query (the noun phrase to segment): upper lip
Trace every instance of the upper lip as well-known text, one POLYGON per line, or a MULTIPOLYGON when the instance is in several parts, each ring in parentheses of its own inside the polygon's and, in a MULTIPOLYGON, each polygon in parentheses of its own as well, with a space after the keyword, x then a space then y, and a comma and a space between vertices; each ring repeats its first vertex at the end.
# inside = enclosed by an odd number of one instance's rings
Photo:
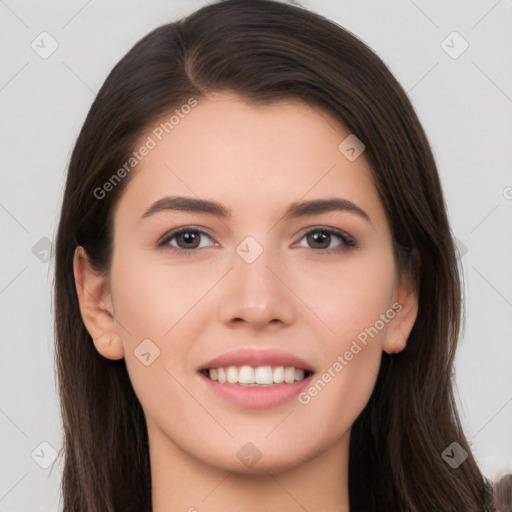
POLYGON ((278 366, 293 367, 311 372, 315 370, 304 360, 292 354, 279 350, 265 350, 243 349, 238 349, 225 352, 214 358, 202 366, 200 370, 212 369, 213 368, 235 366, 242 366, 247 365, 255 367, 260 366, 270 366, 274 367, 278 366))

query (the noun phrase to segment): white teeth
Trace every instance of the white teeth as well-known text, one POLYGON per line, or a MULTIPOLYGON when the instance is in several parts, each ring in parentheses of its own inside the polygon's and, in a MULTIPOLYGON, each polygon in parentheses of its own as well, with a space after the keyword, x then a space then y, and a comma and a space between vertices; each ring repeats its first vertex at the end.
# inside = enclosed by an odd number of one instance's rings
POLYGON ((306 372, 302 369, 297 369, 293 367, 287 367, 279 366, 275 367, 267 366, 262 366, 254 367, 247 365, 239 367, 233 366, 227 367, 213 368, 208 371, 209 378, 220 383, 238 384, 249 386, 280 384, 284 382, 288 383, 303 380, 306 372))
POLYGON ((286 367, 284 370, 284 379, 286 383, 293 383, 295 379, 295 369, 292 367, 286 367))
POLYGON ((279 366, 273 369, 273 382, 278 384, 279 383, 283 383, 284 381, 284 368, 283 366, 279 366))
POLYGON ((238 382, 238 371, 237 367, 231 366, 232 367, 228 367, 226 372, 227 382, 231 384, 234 384, 238 382))
POLYGON ((295 380, 303 380, 305 376, 305 374, 304 370, 300 369, 295 371, 295 380))
POLYGON ((268 385, 273 384, 273 372, 271 366, 263 366, 261 367, 257 367, 255 371, 255 378, 256 384, 263 384, 268 385))
MULTIPOLYGON (((239 371, 238 378, 238 382, 241 384, 251 384, 255 382, 255 371, 253 367, 249 366, 242 366, 239 371)), ((212 380, 216 380, 213 377, 212 380)), ((211 374, 211 369, 210 371, 210 376, 211 374)))

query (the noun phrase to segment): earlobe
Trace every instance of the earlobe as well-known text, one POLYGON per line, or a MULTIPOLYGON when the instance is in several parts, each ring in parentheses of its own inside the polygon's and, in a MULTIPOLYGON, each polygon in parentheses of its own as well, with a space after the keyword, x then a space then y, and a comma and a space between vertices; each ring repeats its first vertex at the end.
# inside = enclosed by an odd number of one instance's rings
POLYGON ((417 291, 412 287, 408 287, 400 285, 392 307, 395 312, 395 316, 388 326, 385 339, 383 343, 383 350, 389 354, 393 354, 401 352, 406 346, 407 340, 416 320, 418 309, 418 298, 417 291))
POLYGON ((109 359, 117 360, 124 358, 124 351, 122 343, 117 333, 114 331, 111 333, 105 332, 97 338, 93 338, 93 342, 96 348, 100 354, 109 359))
POLYGON ((383 345, 383 350, 389 355, 398 353, 405 349, 406 345, 406 339, 402 338, 389 339, 387 338, 383 345))
POLYGON ((124 353, 122 342, 116 330, 114 314, 107 276, 97 271, 93 268, 83 247, 79 246, 75 249, 73 264, 75 282, 82 319, 87 330, 91 336, 95 346, 100 354, 109 359, 123 359, 124 353))

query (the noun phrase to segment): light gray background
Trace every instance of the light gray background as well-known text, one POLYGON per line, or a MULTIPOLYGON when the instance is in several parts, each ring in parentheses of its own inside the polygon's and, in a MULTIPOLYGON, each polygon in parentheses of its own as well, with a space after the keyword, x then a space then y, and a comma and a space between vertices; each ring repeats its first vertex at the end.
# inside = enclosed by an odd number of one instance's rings
MULTIPOLYGON (((62 441, 58 399, 56 395, 53 354, 52 260, 45 262, 46 239, 54 240, 67 165, 71 150, 90 105, 109 71, 131 46, 152 29, 205 5, 206 1, 143 0, 80 0, 56 1, 0 0, 0 221, 1 233, 0 302, 2 337, 0 416, 0 511, 57 511, 61 468, 58 464, 42 469, 53 461, 50 445, 59 450, 62 441), (42 48, 40 33, 46 31, 59 43, 56 51, 44 60, 30 47, 33 41, 42 48)), ((338 22, 374 49, 406 89, 430 139, 442 179, 454 234, 459 239, 467 300, 467 328, 456 359, 460 412, 466 433, 484 473, 490 477, 512 470, 512 343, 512 178, 510 149, 512 140, 512 1, 378 0, 305 0, 301 4, 338 22), (455 30, 468 42, 469 48, 456 59, 447 54, 440 44, 455 30)), ((444 42, 456 53, 463 42, 452 37, 444 42)))

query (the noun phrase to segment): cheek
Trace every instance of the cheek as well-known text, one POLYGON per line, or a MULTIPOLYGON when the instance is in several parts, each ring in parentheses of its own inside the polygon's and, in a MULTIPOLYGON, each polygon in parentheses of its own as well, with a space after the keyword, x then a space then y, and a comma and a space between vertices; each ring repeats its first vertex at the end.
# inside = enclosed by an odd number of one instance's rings
POLYGON ((298 398, 301 415, 306 418, 310 418, 315 426, 317 436, 321 439, 327 439, 338 436, 349 430, 368 402, 374 388, 379 368, 381 352, 376 345, 370 346, 365 348, 353 346, 349 351, 352 355, 349 361, 345 351, 340 351, 330 364, 325 367, 323 372, 317 374, 313 379, 310 386, 301 393, 298 398))
POLYGON ((198 267, 171 265, 162 258, 157 258, 142 251, 137 251, 132 248, 113 261, 111 276, 116 316, 130 334, 121 330, 122 336, 130 345, 145 338, 165 341, 172 337, 173 329, 181 327, 189 314, 193 314, 194 306, 209 287, 211 279, 206 273, 196 272, 198 267))
MULTIPOLYGON (((182 402, 184 395, 176 380, 183 374, 190 347, 181 330, 185 322, 179 320, 186 312, 185 306, 189 302, 172 280, 162 279, 162 270, 156 265, 146 265, 125 259, 117 262, 116 272, 112 272, 112 283, 116 315, 119 325, 117 331, 122 340, 125 354, 124 358, 129 376, 135 393, 147 416, 153 417, 163 404, 171 404, 178 409, 187 405, 182 402), (175 342, 178 337, 180 342, 175 342)), ((168 408, 164 408, 166 412, 161 414, 168 414, 168 408)))
MULTIPOLYGON (((384 251, 368 253, 353 253, 347 256, 345 260, 331 265, 309 264, 296 272, 296 286, 294 290, 307 306, 312 314, 311 318, 316 321, 320 320, 323 326, 321 332, 328 341, 329 352, 343 349, 345 343, 356 337, 367 328, 372 327, 389 308, 392 300, 395 270, 392 256, 388 251, 384 251)), ((385 334, 387 323, 382 327, 379 322, 379 334, 385 334)))
POLYGON ((124 346, 126 365, 134 388, 142 404, 156 403, 166 397, 155 395, 155 389, 160 393, 166 388, 167 395, 180 392, 171 376, 183 375, 190 370, 188 366, 198 333, 209 317, 201 298, 215 283, 218 278, 214 272, 209 274, 197 271, 197 267, 189 266, 171 266, 151 258, 141 252, 132 249, 113 259, 111 278, 114 305, 119 334, 124 346))
POLYGON ((299 397, 299 402, 308 414, 322 420, 318 424, 319 428, 330 426, 338 431, 348 430, 363 409, 372 393, 379 370, 382 352, 382 344, 391 318, 390 311, 394 278, 394 268, 392 259, 382 252, 379 258, 370 259, 360 258, 325 274, 318 271, 307 278, 308 292, 305 285, 302 292, 308 296, 304 300, 322 320, 323 358, 322 366, 310 386, 299 397))

